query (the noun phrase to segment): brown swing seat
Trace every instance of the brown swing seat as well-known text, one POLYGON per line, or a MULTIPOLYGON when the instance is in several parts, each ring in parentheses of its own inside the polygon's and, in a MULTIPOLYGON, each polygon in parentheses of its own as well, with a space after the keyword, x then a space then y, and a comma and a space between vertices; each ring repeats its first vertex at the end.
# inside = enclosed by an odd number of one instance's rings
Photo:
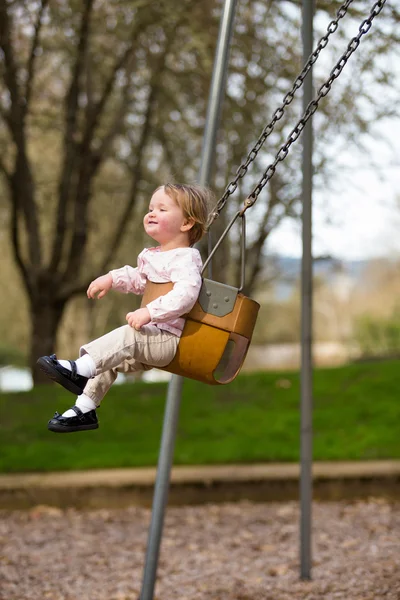
MULTIPOLYGON (((214 385, 229 383, 237 376, 244 362, 250 343, 260 305, 253 300, 245 296, 233 287, 204 278, 198 300, 190 312, 185 317, 186 321, 175 357, 163 370, 185 377, 214 385)), ((145 306, 153 300, 172 291, 173 283, 157 283, 147 280, 141 306, 145 306)))

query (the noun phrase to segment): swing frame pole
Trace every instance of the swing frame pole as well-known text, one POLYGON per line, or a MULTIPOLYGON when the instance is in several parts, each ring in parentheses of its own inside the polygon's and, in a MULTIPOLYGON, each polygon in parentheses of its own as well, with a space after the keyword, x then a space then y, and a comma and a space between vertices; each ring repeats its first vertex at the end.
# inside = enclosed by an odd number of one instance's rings
MULTIPOLYGON (((153 500, 151 521, 149 530, 140 600, 153 600, 165 512, 167 507, 171 470, 172 466, 183 384, 182 376, 173 375, 168 387, 162 433, 153 500)), ((200 185, 208 185, 212 166, 215 154, 216 139, 224 92, 229 56, 230 44, 237 0, 225 0, 221 18, 212 78, 209 96, 199 175, 200 185)))
MULTIPOLYGON (((300 577, 304 580, 311 580, 311 518, 312 496, 312 384, 313 376, 312 353, 312 221, 312 158, 313 144, 312 117, 304 127, 303 137, 302 166, 302 258, 301 281, 301 398, 300 469, 300 577)), ((303 64, 312 53, 313 41, 314 0, 303 0, 302 31, 303 55, 303 64)), ((313 97, 312 67, 304 80, 303 95, 303 108, 305 111, 313 97)))

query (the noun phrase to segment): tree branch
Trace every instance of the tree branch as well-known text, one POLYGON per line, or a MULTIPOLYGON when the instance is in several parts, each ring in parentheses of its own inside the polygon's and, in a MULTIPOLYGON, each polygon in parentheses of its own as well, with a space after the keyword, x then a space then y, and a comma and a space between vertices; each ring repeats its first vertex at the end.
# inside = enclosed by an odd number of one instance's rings
POLYGON ((101 272, 105 272, 113 256, 117 250, 123 238, 129 219, 133 207, 136 199, 139 183, 141 179, 142 166, 145 148, 147 144, 151 128, 150 127, 156 99, 157 85, 154 85, 151 90, 145 116, 145 120, 138 145, 135 151, 137 159, 132 175, 131 186, 128 197, 128 200, 115 232, 114 236, 111 242, 107 253, 102 264, 101 272))
POLYGON ((293 198, 287 205, 283 205, 283 203, 276 199, 274 206, 280 205, 285 207, 281 214, 276 216, 274 220, 271 223, 272 215, 272 210, 269 210, 268 222, 264 218, 264 225, 262 229, 261 228, 257 239, 251 247, 250 252, 253 256, 253 263, 248 281, 246 283, 246 293, 249 295, 256 285, 258 276, 261 270, 261 263, 260 258, 263 245, 273 230, 275 230, 282 221, 288 214, 292 206, 299 198, 293 198))
MULTIPOLYGON (((34 200, 34 185, 29 160, 26 149, 26 140, 23 110, 23 103, 18 82, 18 70, 14 55, 14 50, 11 37, 12 23, 4 0, 0 0, 0 46, 3 51, 5 59, 5 72, 4 79, 10 93, 11 105, 9 112, 2 111, 2 115, 8 125, 16 147, 16 157, 14 171, 11 175, 11 181, 13 201, 18 210, 23 211, 26 226, 29 248, 29 257, 32 265, 39 267, 41 260, 41 249, 36 207, 34 200)), ((18 220, 15 218, 15 227, 18 228, 18 220)), ((19 259, 22 265, 22 257, 19 253, 19 259)))
POLYGON ((65 302, 69 300, 73 296, 79 295, 85 293, 90 283, 96 276, 91 276, 86 279, 83 283, 70 282, 57 290, 57 299, 61 302, 65 302))
POLYGON ((13 136, 11 118, 9 112, 7 112, 0 104, 0 116, 3 120, 8 128, 9 131, 12 137, 12 134, 13 136))
POLYGON ((120 130, 123 123, 123 119, 126 113, 128 106, 130 102, 129 94, 129 90, 130 86, 126 85, 123 92, 122 97, 119 108, 116 111, 116 113, 112 123, 108 131, 104 136, 101 144, 99 149, 95 153, 95 159, 96 165, 99 165, 106 155, 109 148, 112 142, 117 134, 120 130))
MULTIPOLYGON (((116 116, 109 130, 105 136, 98 152, 88 164, 82 164, 78 187, 79 193, 76 197, 74 223, 74 231, 71 243, 67 267, 64 274, 64 278, 67 282, 76 277, 80 267, 80 257, 87 240, 87 209, 90 198, 90 184, 94 173, 101 163, 109 146, 119 129, 128 104, 129 83, 125 85, 124 97, 116 116)), ((151 86, 145 116, 145 120, 142 130, 141 138, 135 153, 138 158, 133 175, 132 184, 127 203, 121 219, 111 244, 110 249, 103 263, 107 265, 113 254, 119 246, 127 225, 129 217, 136 199, 137 188, 141 178, 142 162, 145 148, 150 132, 151 123, 160 76, 163 71, 167 55, 174 38, 172 34, 167 41, 162 55, 156 59, 158 63, 153 72, 151 86)))
MULTIPOLYGON (((106 104, 114 88, 118 71, 128 63, 135 49, 135 41, 140 29, 139 26, 135 26, 132 33, 130 45, 120 58, 116 61, 104 88, 100 100, 95 104, 88 102, 86 114, 86 124, 79 150, 75 147, 75 156, 79 155, 84 164, 81 165, 77 189, 81 191, 81 183, 82 175, 91 178, 102 162, 103 154, 117 132, 125 112, 126 105, 124 104, 111 129, 100 150, 95 153, 90 149, 95 131, 106 104)), ((55 238, 52 264, 53 268, 58 265, 62 255, 62 245, 57 243, 60 237, 60 231, 63 231, 62 241, 65 237, 65 221, 66 211, 64 202, 64 214, 59 204, 58 234, 55 238)), ((77 194, 75 205, 75 223, 79 231, 83 229, 82 217, 86 219, 86 208, 89 201, 90 191, 85 198, 81 192, 77 194)), ((72 241, 70 255, 75 252, 80 234, 72 241)), ((67 266, 65 277, 70 271, 67 266)), ((82 53, 78 52, 78 57, 82 57, 82 53)))
POLYGON ((164 69, 169 50, 174 38, 170 36, 167 41, 163 55, 160 57, 157 68, 153 74, 151 87, 148 100, 144 123, 138 145, 134 153, 138 158, 135 165, 132 177, 130 190, 127 203, 116 229, 115 233, 110 245, 109 250, 104 259, 102 265, 102 272, 106 271, 111 260, 114 254, 117 250, 123 238, 136 197, 139 183, 141 178, 142 167, 144 152, 151 130, 151 122, 159 88, 159 82, 160 76, 164 69))
POLYGON ((12 179, 11 175, 7 169, 3 160, 3 157, 0 157, 0 171, 5 177, 9 186, 11 185, 11 179, 12 179))
MULTIPOLYGON (((282 203, 279 198, 277 178, 274 182, 271 178, 269 183, 270 191, 270 199, 261 223, 258 236, 249 249, 249 255, 252 259, 252 264, 250 272, 250 277, 246 279, 245 289, 248 294, 254 289, 257 277, 261 269, 261 263, 260 259, 263 246, 267 238, 273 229, 276 227, 283 217, 278 217, 273 225, 271 222, 272 214, 276 206, 282 203)), ((285 214, 286 210, 282 212, 285 214)))
POLYGON ((11 230, 11 236, 14 255, 15 260, 19 268, 22 275, 22 279, 26 288, 29 297, 32 297, 33 289, 31 278, 22 258, 22 254, 20 244, 19 232, 18 223, 18 207, 16 202, 14 201, 12 205, 11 230))
POLYGON ((42 18, 45 10, 48 4, 48 0, 42 0, 38 13, 34 31, 30 53, 27 65, 27 78, 25 92, 25 104, 23 108, 23 117, 24 119, 28 111, 31 97, 33 81, 34 77, 34 71, 36 54, 36 50, 38 45, 42 23, 42 18))
POLYGON ((48 269, 53 272, 57 270, 62 254, 65 241, 67 208, 71 197, 70 192, 72 180, 76 175, 75 171, 77 159, 77 148, 76 131, 78 107, 78 100, 80 88, 80 80, 89 40, 89 28, 92 9, 94 0, 85 0, 84 9, 82 13, 80 34, 75 63, 70 86, 65 102, 66 118, 64 141, 64 158, 62 168, 62 173, 59 185, 59 197, 52 252, 51 254, 52 258, 48 269))
POLYGON ((0 46, 3 51, 5 62, 5 70, 4 79, 7 87, 10 93, 11 103, 11 108, 5 119, 10 128, 12 134, 17 145, 23 137, 23 121, 21 118, 21 100, 18 82, 18 71, 15 59, 11 38, 11 28, 10 17, 8 13, 5 0, 0 0, 0 46))
POLYGON ((103 161, 109 147, 122 125, 129 103, 129 83, 127 83, 124 89, 122 100, 114 118, 113 122, 104 138, 100 147, 96 152, 87 147, 88 139, 83 140, 79 148, 81 160, 81 167, 79 172, 75 205, 73 233, 66 269, 64 275, 64 280, 74 279, 79 271, 80 257, 83 248, 85 247, 87 238, 87 219, 88 207, 91 195, 91 183, 96 172, 103 161))
MULTIPOLYGON (((99 101, 93 106, 88 105, 88 110, 86 114, 86 125, 83 137, 83 145, 89 150, 94 133, 107 102, 114 88, 117 73, 128 63, 131 58, 135 48, 134 42, 135 43, 139 27, 133 31, 130 45, 122 56, 116 61, 104 88, 102 95, 99 101)), ((128 77, 132 71, 132 67, 128 73, 128 77)))
MULTIPOLYGON (((76 273, 77 265, 77 260, 80 260, 80 248, 84 247, 87 234, 87 229, 85 225, 86 215, 86 207, 90 197, 90 190, 86 188, 80 202, 77 202, 77 208, 79 207, 75 221, 75 232, 71 245, 71 249, 67 268, 63 278, 68 283, 64 285, 59 295, 60 299, 66 299, 73 295, 76 295, 85 291, 93 277, 89 277, 86 282, 82 284, 68 281, 74 279, 70 276, 76 273)), ((139 159, 136 164, 133 174, 131 187, 128 201, 112 242, 109 249, 107 257, 103 262, 103 270, 105 270, 113 255, 119 245, 127 224, 128 219, 136 199, 137 188, 141 178, 142 158, 147 141, 150 129, 150 125, 155 99, 149 96, 149 98, 145 121, 142 131, 141 139, 136 150, 139 159)), ((103 153, 106 150, 105 141, 110 144, 120 124, 116 118, 113 126, 103 142, 103 153)), ((81 176, 83 185, 89 180, 82 170, 81 176)), ((97 167, 92 165, 92 169, 97 167)))

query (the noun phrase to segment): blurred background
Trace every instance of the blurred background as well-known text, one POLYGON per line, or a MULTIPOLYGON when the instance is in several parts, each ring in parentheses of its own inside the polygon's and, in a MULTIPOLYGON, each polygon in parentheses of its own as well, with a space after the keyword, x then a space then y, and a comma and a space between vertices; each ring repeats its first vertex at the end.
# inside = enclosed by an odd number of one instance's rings
MULTIPOLYGON (((84 292, 92 278, 125 264, 135 265, 138 252, 153 242, 142 234, 142 217, 154 188, 167 181, 197 181, 207 101, 222 3, 214 0, 171 2, 60 0, 56 1, 1 1, 0 96, 0 263, 2 282, 0 321, 0 390, 29 390, 34 383, 46 383, 34 365, 38 356, 56 351, 61 357, 76 357, 80 345, 123 323, 126 312, 135 308, 138 299, 112 293, 100 302, 88 302, 84 292)), ((338 365, 356 359, 398 357, 400 350, 400 225, 399 9, 388 4, 314 116, 314 356, 316 365, 338 365)), ((301 70, 301 3, 240 0, 237 9, 226 90, 211 185, 218 197, 222 192, 301 70)), ((246 292, 263 305, 244 371, 299 367, 301 238, 301 143, 282 164, 249 212, 246 292)), ((214 240, 274 156, 301 113, 301 93, 290 106, 212 230, 214 240)), ((322 83, 366 15, 364 2, 354 2, 314 68, 315 88, 322 83)), ((238 280, 238 231, 233 231, 215 259, 214 278, 234 285, 238 280)), ((316 3, 315 40, 322 36, 341 3, 322 0, 316 3)), ((166 375, 156 372, 145 376, 155 379, 166 375)))

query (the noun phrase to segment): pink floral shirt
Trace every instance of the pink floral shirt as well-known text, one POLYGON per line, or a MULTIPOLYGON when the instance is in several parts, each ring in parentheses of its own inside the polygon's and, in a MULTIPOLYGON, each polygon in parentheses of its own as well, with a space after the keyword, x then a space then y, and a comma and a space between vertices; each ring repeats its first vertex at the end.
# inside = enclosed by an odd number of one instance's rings
POLYGON ((128 265, 118 269, 110 271, 113 279, 113 288, 123 293, 143 294, 147 279, 156 283, 172 282, 175 287, 167 294, 158 298, 146 305, 151 317, 151 323, 178 336, 182 333, 185 321, 181 316, 189 312, 194 305, 198 297, 202 282, 201 272, 202 262, 199 251, 194 248, 179 248, 167 251, 161 251, 159 246, 142 250, 138 257, 138 266, 134 268, 128 265))

